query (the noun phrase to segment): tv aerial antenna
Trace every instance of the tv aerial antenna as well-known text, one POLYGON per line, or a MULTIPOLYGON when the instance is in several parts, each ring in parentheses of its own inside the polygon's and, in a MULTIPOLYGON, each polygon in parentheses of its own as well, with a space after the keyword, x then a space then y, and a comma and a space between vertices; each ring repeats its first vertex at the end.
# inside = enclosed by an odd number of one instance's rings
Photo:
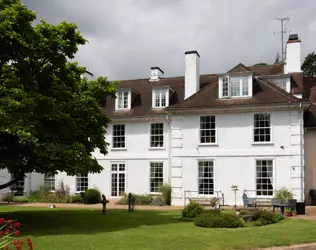
POLYGON ((281 24, 281 32, 280 30, 281 36, 281 46, 282 52, 281 57, 283 62, 284 60, 284 54, 285 56, 284 47, 284 35, 286 32, 286 30, 284 28, 284 21, 288 21, 290 20, 289 17, 275 17, 274 19, 280 22, 281 24))

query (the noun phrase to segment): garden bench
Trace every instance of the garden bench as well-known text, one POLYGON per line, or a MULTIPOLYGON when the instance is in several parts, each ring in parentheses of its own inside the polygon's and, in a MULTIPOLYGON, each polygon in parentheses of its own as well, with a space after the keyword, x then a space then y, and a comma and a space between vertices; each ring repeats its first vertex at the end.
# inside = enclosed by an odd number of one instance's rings
POLYGON ((216 204, 219 200, 219 198, 214 197, 210 198, 204 197, 206 198, 198 197, 193 197, 189 198, 189 202, 194 201, 200 204, 200 205, 207 206, 215 207, 216 204))

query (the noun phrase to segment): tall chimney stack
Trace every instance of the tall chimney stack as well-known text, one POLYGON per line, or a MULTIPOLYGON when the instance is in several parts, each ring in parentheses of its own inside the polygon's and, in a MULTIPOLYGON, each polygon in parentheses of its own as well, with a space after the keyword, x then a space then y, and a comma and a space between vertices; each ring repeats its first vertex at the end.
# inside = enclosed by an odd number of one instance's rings
POLYGON ((184 99, 186 99, 194 94, 198 91, 199 91, 200 83, 200 56, 198 52, 196 51, 189 51, 185 52, 185 94, 184 99))
POLYGON ((301 72, 301 42, 297 34, 290 34, 287 42, 286 49, 286 63, 284 69, 284 73, 286 74, 288 73, 301 72))

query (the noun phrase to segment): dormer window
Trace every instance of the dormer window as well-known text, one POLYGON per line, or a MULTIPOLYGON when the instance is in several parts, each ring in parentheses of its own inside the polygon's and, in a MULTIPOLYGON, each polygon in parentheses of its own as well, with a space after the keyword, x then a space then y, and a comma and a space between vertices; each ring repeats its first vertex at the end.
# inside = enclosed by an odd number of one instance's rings
POLYGON ((117 92, 116 97, 116 110, 123 110, 130 109, 131 98, 130 91, 126 90, 121 90, 117 92))
POLYGON ((239 97, 247 97, 251 96, 252 90, 252 76, 224 76, 219 79, 219 97, 221 98, 225 98, 234 97, 232 98, 239 97))
POLYGON ((169 104, 169 93, 168 89, 154 89, 153 92, 153 102, 152 104, 153 108, 164 108, 168 106, 169 104))

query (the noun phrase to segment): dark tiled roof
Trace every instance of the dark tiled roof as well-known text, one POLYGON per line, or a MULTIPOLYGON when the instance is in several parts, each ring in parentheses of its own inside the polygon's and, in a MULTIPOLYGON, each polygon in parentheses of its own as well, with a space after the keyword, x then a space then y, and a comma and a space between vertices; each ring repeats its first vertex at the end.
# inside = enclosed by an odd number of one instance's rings
POLYGON ((302 101, 276 86, 268 81, 264 81, 253 78, 253 96, 245 98, 232 98, 218 99, 218 82, 207 86, 202 90, 185 100, 183 103, 177 104, 169 108, 171 110, 175 108, 186 108, 221 107, 225 106, 238 105, 258 105, 271 104, 282 103, 297 102, 302 101))
MULTIPOLYGON (((170 105, 178 105, 183 103, 184 99, 184 76, 179 77, 163 78, 156 82, 149 81, 149 78, 144 79, 128 80, 120 81, 119 88, 133 89, 133 93, 131 110, 125 111, 115 111, 115 99, 107 99, 103 108, 105 114, 112 118, 121 117, 134 117, 147 116, 159 114, 164 114, 166 110, 152 110, 152 89, 156 86, 168 86, 172 90, 170 93, 170 105)), ((253 74, 258 76, 267 75, 278 75, 283 74, 283 65, 279 64, 271 65, 263 65, 249 66, 247 67, 239 63, 234 69, 234 72, 241 72, 250 71, 255 73, 253 74)), ((200 90, 199 95, 205 93, 204 88, 207 92, 211 89, 215 91, 212 95, 217 95, 217 82, 220 74, 209 74, 200 76, 200 90), (214 86, 208 86, 214 84, 214 86)), ((265 101, 272 101, 273 98, 263 97, 259 90, 259 93, 253 98, 257 100, 262 100, 261 103, 265 101)), ((273 91, 271 89, 265 95, 272 95, 273 91)), ((243 103, 242 99, 237 102, 243 103)), ((260 84, 255 86, 261 86, 260 84)), ((255 105, 257 102, 253 102, 255 105)))

